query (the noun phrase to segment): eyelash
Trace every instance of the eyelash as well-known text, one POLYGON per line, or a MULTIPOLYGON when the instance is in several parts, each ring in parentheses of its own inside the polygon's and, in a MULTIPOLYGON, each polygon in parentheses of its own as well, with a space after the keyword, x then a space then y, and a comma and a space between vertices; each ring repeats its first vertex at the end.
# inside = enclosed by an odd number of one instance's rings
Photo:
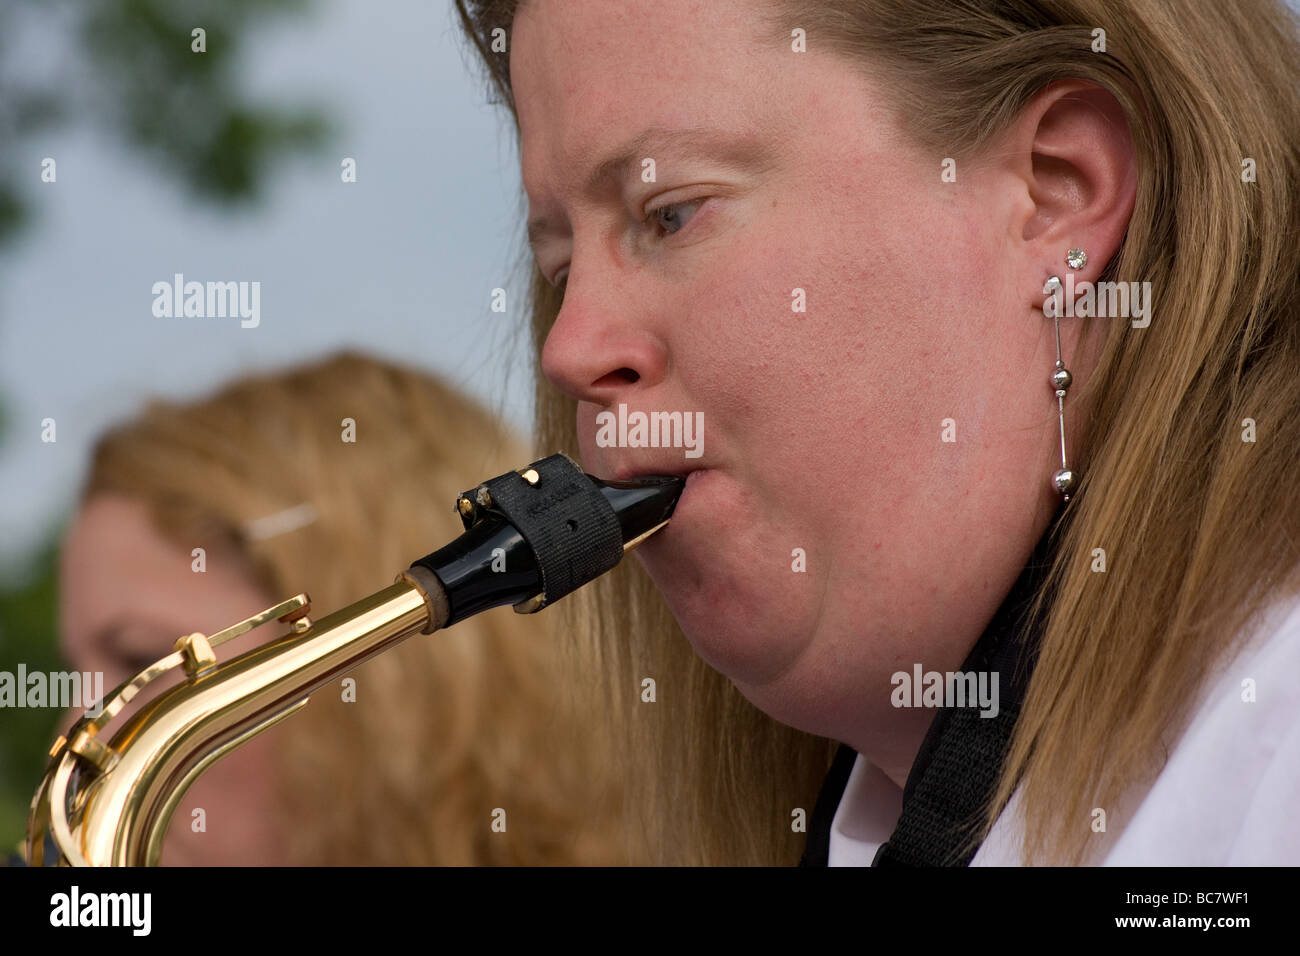
POLYGON ((163 656, 161 654, 157 656, 137 653, 120 655, 119 659, 130 673, 134 675, 149 667, 163 656))
MULTIPOLYGON (((645 218, 642 222, 643 225, 649 225, 651 221, 657 214, 666 210, 673 210, 686 207, 702 205, 705 200, 704 198, 697 199, 665 204, 648 211, 645 218)), ((672 233, 667 235, 677 235, 689 226, 689 222, 680 228, 676 233, 672 233)))
MULTIPOLYGON (((651 220, 663 211, 693 206, 701 206, 707 201, 707 197, 702 197, 697 199, 668 203, 647 211, 646 215, 641 222, 642 227, 652 225, 651 220)), ((562 296, 567 284, 568 275, 566 271, 562 278, 553 280, 553 284, 562 296)), ((689 221, 674 233, 665 234, 664 239, 679 234, 691 226, 689 221)))

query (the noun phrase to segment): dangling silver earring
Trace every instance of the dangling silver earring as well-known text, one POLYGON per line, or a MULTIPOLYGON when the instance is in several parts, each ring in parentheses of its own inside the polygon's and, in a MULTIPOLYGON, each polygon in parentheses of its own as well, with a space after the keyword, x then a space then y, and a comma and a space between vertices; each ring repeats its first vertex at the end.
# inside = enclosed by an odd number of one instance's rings
MULTIPOLYGON (((1065 397, 1073 377, 1063 363, 1060 342, 1059 322, 1061 309, 1059 295, 1062 285, 1059 277, 1054 275, 1047 280, 1043 290, 1052 297, 1052 309, 1055 331, 1057 358, 1055 369, 1051 377, 1051 384, 1058 402, 1058 415, 1060 427, 1061 469, 1055 472, 1052 478, 1053 487, 1062 497, 1062 502, 1068 502, 1076 486, 1076 475, 1067 465, 1063 409, 1065 397)), ((1071 250, 1069 255, 1075 259, 1085 256, 1081 250, 1071 250)))

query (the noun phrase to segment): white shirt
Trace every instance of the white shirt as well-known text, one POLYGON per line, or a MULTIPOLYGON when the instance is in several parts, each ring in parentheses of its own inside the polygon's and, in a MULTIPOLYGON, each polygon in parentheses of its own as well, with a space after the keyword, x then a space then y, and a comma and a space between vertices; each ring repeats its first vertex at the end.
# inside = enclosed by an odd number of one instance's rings
MULTIPOLYGON (((1094 833, 1093 848, 1085 861, 1090 864, 1180 866, 1300 865, 1300 663, 1300 598, 1278 603, 1262 616, 1254 635, 1229 664, 1210 677, 1195 709, 1153 784, 1107 810, 1106 833, 1094 833), (1248 681, 1253 681, 1253 702, 1242 699, 1250 695, 1248 681)), ((829 866, 870 866, 879 845, 887 840, 901 815, 902 790, 859 753, 831 825, 828 856, 829 866)), ((1021 827, 1018 790, 971 862, 972 866, 1020 865, 1021 827)))

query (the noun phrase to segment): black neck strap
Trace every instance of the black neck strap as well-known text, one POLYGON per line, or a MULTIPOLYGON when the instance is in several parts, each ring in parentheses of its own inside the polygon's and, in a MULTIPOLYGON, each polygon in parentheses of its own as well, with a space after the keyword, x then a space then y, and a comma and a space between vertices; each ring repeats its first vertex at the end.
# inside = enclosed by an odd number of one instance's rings
MULTIPOLYGON (((902 813, 890 838, 878 850, 872 866, 919 866, 968 865, 979 845, 969 840, 970 828, 981 820, 986 800, 993 793, 1036 659, 1042 621, 1027 621, 1028 608, 1051 566, 1050 527, 963 665, 963 672, 998 673, 998 714, 985 718, 978 707, 939 707, 911 769, 904 789, 902 813)), ((842 744, 815 806, 802 866, 826 865, 831 824, 857 752, 842 744)))

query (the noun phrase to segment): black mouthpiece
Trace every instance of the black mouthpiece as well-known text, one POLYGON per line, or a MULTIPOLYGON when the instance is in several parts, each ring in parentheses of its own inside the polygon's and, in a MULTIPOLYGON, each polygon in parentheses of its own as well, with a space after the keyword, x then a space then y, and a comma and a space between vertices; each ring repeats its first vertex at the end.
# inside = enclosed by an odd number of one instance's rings
POLYGON ((612 483, 587 475, 566 455, 556 454, 488 481, 458 497, 457 507, 467 531, 453 542, 413 563, 434 572, 444 585, 451 611, 446 627, 490 607, 513 604, 519 612, 533 612, 551 604, 616 566, 624 552, 668 522, 686 481, 677 476, 653 476, 612 483))

